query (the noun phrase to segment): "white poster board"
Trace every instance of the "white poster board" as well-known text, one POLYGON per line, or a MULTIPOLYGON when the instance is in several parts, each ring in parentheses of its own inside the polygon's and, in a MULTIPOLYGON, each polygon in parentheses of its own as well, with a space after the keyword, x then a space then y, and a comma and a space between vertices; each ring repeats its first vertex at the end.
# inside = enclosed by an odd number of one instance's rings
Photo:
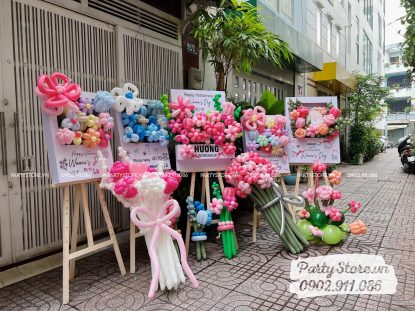
POLYGON ((176 170, 183 172, 196 172, 219 171, 223 171, 230 166, 232 160, 235 156, 234 154, 230 155, 225 154, 222 148, 214 144, 192 144, 194 151, 194 155, 192 159, 184 159, 180 154, 179 150, 183 145, 175 145, 176 163, 176 170))
POLYGON ((226 100, 225 92, 221 91, 196 90, 176 89, 172 89, 170 93, 170 102, 177 101, 178 96, 182 96, 184 98, 189 98, 191 102, 195 105, 195 113, 200 112, 206 112, 215 110, 213 100, 214 96, 220 94, 221 96, 219 100, 220 104, 224 104, 226 100))
MULTIPOLYGON (((75 182, 97 179, 101 178, 101 173, 97 163, 98 161, 97 151, 100 150, 106 159, 108 168, 112 166, 113 160, 110 144, 105 148, 100 147, 90 148, 83 145, 61 145, 56 138, 56 134, 59 127, 57 117, 47 114, 42 109, 42 114, 44 133, 48 155, 49 163, 49 170, 51 175, 52 183, 55 185, 64 183, 75 182)), ((83 92, 82 97, 92 99, 96 93, 83 92)))
MULTIPOLYGON (((144 163, 151 167, 156 167, 160 161, 164 161, 164 169, 171 169, 169 156, 168 149, 167 145, 163 146, 156 142, 148 143, 150 142, 129 143, 125 143, 123 139, 124 131, 124 127, 122 121, 121 113, 113 110, 112 109, 111 113, 114 119, 115 124, 114 129, 115 143, 117 147, 120 146, 125 150, 132 161, 139 163, 144 163)), ((148 100, 143 100, 145 104, 148 100)))
MULTIPOLYGON (((307 138, 299 139, 294 137, 291 129, 289 131, 289 143, 287 147, 288 157, 290 164, 311 164, 316 161, 320 161, 329 164, 336 164, 341 162, 340 155, 340 141, 338 136, 333 139, 323 138, 307 138)), ((337 97, 333 96, 331 97, 289 97, 285 98, 285 114, 288 119, 288 125, 291 127, 291 124, 289 120, 289 107, 288 103, 290 99, 294 101, 296 100, 300 101, 303 105, 309 108, 316 107, 324 107, 330 102, 334 107, 338 107, 337 97)), ((319 122, 313 119, 312 122, 319 122)))
MULTIPOLYGON (((277 170, 278 174, 285 174, 290 173, 288 154, 288 146, 286 146, 285 149, 285 154, 281 156, 273 155, 270 153, 264 152, 260 150, 256 151, 260 156, 266 159, 274 165, 277 170)), ((247 133, 247 132, 244 128, 243 135, 243 146, 244 152, 248 152, 247 148, 246 146, 249 141, 247 133)), ((290 126, 288 121, 287 120, 286 129, 290 131, 290 126)), ((267 115, 267 118, 272 117, 271 115, 267 115)))

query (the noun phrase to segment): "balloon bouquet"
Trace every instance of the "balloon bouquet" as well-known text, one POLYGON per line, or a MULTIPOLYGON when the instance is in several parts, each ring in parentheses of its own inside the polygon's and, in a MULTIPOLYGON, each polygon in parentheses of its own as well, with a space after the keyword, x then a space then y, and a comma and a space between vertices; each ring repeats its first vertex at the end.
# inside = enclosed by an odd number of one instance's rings
POLYGON ((322 173, 326 171, 326 165, 319 162, 315 162, 312 167, 314 172, 313 176, 308 178, 315 178, 314 188, 310 188, 303 192, 303 196, 305 200, 305 208, 298 212, 298 216, 302 219, 297 222, 297 226, 309 241, 319 242, 320 241, 330 245, 336 245, 345 239, 348 233, 357 234, 363 234, 367 233, 367 229, 365 225, 362 221, 356 221, 348 225, 345 222, 345 213, 351 210, 352 213, 356 213, 361 207, 361 203, 356 201, 350 201, 345 209, 339 209, 333 206, 335 200, 339 200, 342 196, 341 192, 334 190, 333 187, 340 184, 341 180, 341 172, 335 170, 330 173, 328 177, 330 185, 321 185, 319 183, 322 173))
POLYGON ((267 222, 280 237, 284 245, 291 253, 296 254, 301 253, 309 243, 304 235, 296 225, 289 211, 287 204, 296 205, 303 205, 304 201, 300 196, 284 194, 280 187, 275 182, 278 173, 273 164, 255 152, 249 152, 238 155, 227 169, 225 173, 226 181, 233 186, 235 195, 243 198, 250 197, 267 222))
POLYGON ((174 171, 163 172, 163 162, 155 169, 149 167, 145 164, 132 162, 125 150, 119 147, 119 156, 122 161, 116 161, 109 170, 104 159, 99 152, 99 164, 103 173, 100 187, 110 190, 124 206, 131 209, 130 215, 131 221, 143 231, 151 262, 152 272, 152 279, 148 295, 152 299, 160 283, 160 289, 168 289, 177 288, 180 283, 185 281, 183 268, 194 286, 199 287, 198 283, 188 265, 184 243, 180 234, 170 227, 181 212, 178 202, 170 198, 171 193, 176 190, 181 180, 181 176, 174 171), (180 250, 181 266, 179 261, 178 254, 173 243, 174 238, 177 242, 180 250))

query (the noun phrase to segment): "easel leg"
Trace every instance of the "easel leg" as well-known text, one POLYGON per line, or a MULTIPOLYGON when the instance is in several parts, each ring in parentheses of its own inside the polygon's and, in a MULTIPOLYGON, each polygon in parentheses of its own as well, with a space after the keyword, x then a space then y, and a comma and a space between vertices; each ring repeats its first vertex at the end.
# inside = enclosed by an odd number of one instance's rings
POLYGON ((69 257, 70 247, 69 243, 70 237, 70 213, 69 190, 69 186, 65 186, 64 189, 63 217, 62 221, 63 227, 63 304, 69 304, 69 278, 70 262, 69 257))
POLYGON ((312 188, 313 186, 314 188, 314 173, 311 165, 309 165, 308 168, 308 186, 312 188))
POLYGON ((130 273, 135 273, 136 269, 135 265, 136 261, 135 257, 136 247, 136 240, 135 236, 136 232, 136 228, 134 224, 130 221, 130 273))
POLYGON ((95 184, 97 191, 100 204, 104 217, 110 237, 111 241, 112 241, 114 250, 119 267, 122 275, 125 275, 126 273, 125 267, 122 258, 117 240, 114 231, 108 210, 103 191, 99 186, 99 182, 95 182, 95 184))
MULTIPOLYGON (((199 201, 203 204, 207 204, 207 201, 205 201, 206 197, 206 185, 204 181, 204 178, 202 178, 201 193, 201 201, 199 201)), ((203 172, 202 174, 204 174, 203 172)))
POLYGON ((94 247, 93 234, 91 222, 89 210, 88 199, 87 193, 86 184, 80 184, 79 187, 81 191, 82 203, 83 212, 84 216, 84 220, 87 238, 88 247, 94 247))
POLYGON ((294 192, 297 196, 299 191, 299 186, 302 173, 302 166, 298 166, 297 168, 297 172, 296 181, 294 192))
POLYGON ((252 237, 252 242, 256 242, 257 238, 256 239, 257 231, 257 227, 258 217, 257 212, 254 204, 253 207, 253 217, 252 224, 253 222, 252 237))
MULTIPOLYGON (((186 231, 185 242, 186 253, 188 256, 189 252, 190 242, 191 229, 191 225, 189 217, 187 217, 186 231)), ((196 173, 192 171, 191 178, 190 191, 189 196, 194 197, 195 185, 196 173)))
POLYGON ((324 171, 323 173, 323 177, 325 181, 325 185, 329 186, 330 184, 327 173, 327 171, 324 171))
POLYGON ((210 209, 211 200, 210 195, 210 191, 209 176, 209 172, 204 172, 203 175, 204 173, 203 180, 205 185, 204 189, 205 187, 206 204, 206 209, 210 209))
MULTIPOLYGON (((74 206, 74 210, 72 224, 72 228, 71 249, 71 253, 75 252, 77 248, 78 229, 79 225, 80 200, 81 192, 80 185, 76 185, 75 189, 74 206)), ((70 263, 70 280, 72 280, 73 279, 75 275, 75 271, 76 259, 72 259, 70 263)))

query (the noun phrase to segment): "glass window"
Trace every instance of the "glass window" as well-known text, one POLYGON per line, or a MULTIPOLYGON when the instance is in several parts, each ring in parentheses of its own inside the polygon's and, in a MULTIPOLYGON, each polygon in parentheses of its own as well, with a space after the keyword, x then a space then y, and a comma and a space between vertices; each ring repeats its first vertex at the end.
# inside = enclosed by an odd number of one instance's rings
POLYGON ((323 11, 319 10, 317 12, 317 23, 316 27, 317 31, 317 36, 316 41, 318 46, 321 46, 321 22, 322 12, 323 11))
POLYGON ((239 98, 239 94, 236 92, 234 95, 235 98, 238 102, 239 98))
POLYGON ((382 47, 383 45, 383 22, 382 18, 378 12, 378 24, 379 40, 379 46, 382 47))
POLYGON ((243 79, 242 87, 244 91, 245 89, 246 91, 246 79, 243 79))
POLYGON ((239 88, 239 77, 235 76, 235 82, 234 86, 235 88, 239 88))
POLYGON ((251 90, 251 82, 252 81, 248 80, 248 84, 247 89, 249 93, 251 90))
POLYGON ((278 100, 281 99, 281 95, 280 92, 281 92, 279 88, 278 91, 278 97, 277 98, 278 100))
POLYGON ((363 70, 367 73, 369 74, 372 73, 372 69, 373 63, 372 59, 373 57, 373 47, 372 43, 366 33, 367 32, 364 32, 363 37, 363 70))
POLYGON ((253 92, 257 92, 257 83, 255 82, 253 82, 253 92))
POLYGON ((360 43, 356 42, 356 62, 358 65, 360 61, 359 56, 360 58, 359 44, 360 43))
POLYGON ((348 6, 348 24, 346 29, 347 33, 347 45, 348 51, 350 54, 351 50, 351 44, 352 46, 351 39, 351 28, 352 24, 351 9, 351 5, 349 1, 348 6))
POLYGON ((372 29, 373 29, 373 0, 364 0, 364 14, 372 29))
POLYGON ((328 21, 327 36, 327 52, 330 53, 331 53, 331 45, 332 29, 332 22, 330 21, 328 21))
POLYGON ((293 0, 280 0, 279 7, 279 11, 281 15, 282 15, 291 21, 292 21, 293 17, 293 0))
POLYGON ((398 64, 399 62, 399 56, 393 56, 391 57, 390 58, 390 63, 393 64, 398 64))
POLYGON ((246 94, 242 94, 242 101, 246 101, 246 94))
POLYGON ((340 53, 340 34, 338 30, 336 33, 336 56, 339 57, 340 53))

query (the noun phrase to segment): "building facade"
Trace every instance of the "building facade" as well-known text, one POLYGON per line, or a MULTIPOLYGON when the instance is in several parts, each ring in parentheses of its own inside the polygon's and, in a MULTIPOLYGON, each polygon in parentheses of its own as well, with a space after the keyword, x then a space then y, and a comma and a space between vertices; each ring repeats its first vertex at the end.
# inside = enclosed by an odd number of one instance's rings
POLYGON ((396 143, 402 137, 406 135, 415 133, 415 86, 413 80, 408 73, 408 67, 404 66, 402 59, 402 50, 399 44, 386 45, 386 51, 384 68, 385 80, 385 85, 391 89, 390 95, 387 99, 386 102, 388 106, 388 112, 386 116, 387 126, 387 136, 389 141, 396 143))
MULTIPOLYGON (((385 0, 256 0, 256 4, 267 28, 289 44, 296 57, 295 64, 288 68, 274 69, 262 64, 254 67, 253 72, 248 76, 235 72, 227 87, 228 95, 253 103, 257 102, 263 90, 272 90, 279 100, 287 96, 316 96, 323 95, 338 96, 341 104, 345 105, 345 95, 353 86, 353 72, 372 73, 383 75, 385 23, 385 0)), ((207 67, 205 77, 205 88, 215 88, 213 71, 207 67)))

